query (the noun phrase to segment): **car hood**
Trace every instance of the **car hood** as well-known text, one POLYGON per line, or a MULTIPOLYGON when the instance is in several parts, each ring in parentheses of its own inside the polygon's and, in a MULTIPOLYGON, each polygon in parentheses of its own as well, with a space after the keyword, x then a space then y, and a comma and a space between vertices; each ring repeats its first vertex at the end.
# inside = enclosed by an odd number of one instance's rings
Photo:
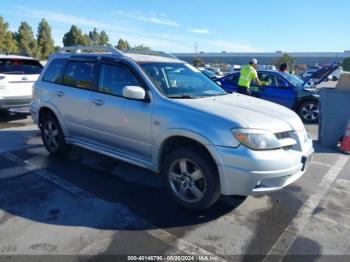
POLYGON ((335 63, 324 67, 316 71, 309 76, 305 79, 303 85, 304 85, 310 82, 311 81, 313 81, 315 85, 319 84, 322 82, 330 75, 336 70, 339 68, 339 64, 335 63))
POLYGON ((291 110, 283 106, 263 100, 248 96, 234 93, 229 95, 211 97, 195 99, 178 99, 179 102, 196 109, 214 116, 222 118, 232 122, 232 128, 248 128, 268 130, 274 133, 295 130, 303 130, 304 126, 301 120, 297 114, 291 110))

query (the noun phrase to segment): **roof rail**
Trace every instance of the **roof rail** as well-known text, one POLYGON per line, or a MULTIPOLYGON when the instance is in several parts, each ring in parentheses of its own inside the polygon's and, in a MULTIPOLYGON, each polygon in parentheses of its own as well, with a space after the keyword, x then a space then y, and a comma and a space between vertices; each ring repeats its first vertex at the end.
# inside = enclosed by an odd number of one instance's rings
POLYGON ((109 53, 120 56, 123 56, 123 52, 122 52, 117 49, 113 47, 105 46, 71 46, 67 47, 64 47, 59 49, 58 53, 90 53, 94 52, 109 53))
POLYGON ((161 56, 175 59, 179 59, 178 58, 171 54, 161 51, 154 51, 149 50, 145 51, 141 50, 127 50, 123 52, 127 53, 138 54, 150 55, 161 56))

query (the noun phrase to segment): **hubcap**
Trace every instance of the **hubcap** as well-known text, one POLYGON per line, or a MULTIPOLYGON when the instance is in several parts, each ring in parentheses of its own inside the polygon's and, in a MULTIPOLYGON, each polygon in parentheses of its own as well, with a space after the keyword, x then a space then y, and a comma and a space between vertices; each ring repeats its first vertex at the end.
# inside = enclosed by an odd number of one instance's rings
POLYGON ((169 174, 168 178, 170 183, 171 188, 178 198, 188 203, 192 203, 200 201, 203 197, 206 191, 206 181, 204 176, 200 168, 192 161, 188 159, 178 159, 172 163, 169 169, 169 174))
POLYGON ((302 107, 301 113, 304 119, 311 121, 313 121, 317 119, 319 115, 319 111, 318 107, 314 104, 307 104, 302 107))
POLYGON ((59 140, 58 129, 55 123, 54 122, 49 120, 49 121, 46 122, 43 129, 43 133, 44 139, 46 146, 50 148, 51 151, 55 151, 58 149, 59 145, 59 140))

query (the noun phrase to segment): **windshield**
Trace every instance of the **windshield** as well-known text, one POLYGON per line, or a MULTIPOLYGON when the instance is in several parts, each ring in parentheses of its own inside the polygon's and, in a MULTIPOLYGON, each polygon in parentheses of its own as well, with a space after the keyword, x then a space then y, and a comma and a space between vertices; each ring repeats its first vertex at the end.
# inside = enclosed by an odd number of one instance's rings
POLYGON ((222 88, 213 81, 207 77, 194 67, 188 64, 180 63, 165 63, 154 62, 150 63, 140 63, 140 65, 144 71, 149 77, 156 87, 165 95, 171 98, 194 98, 221 95, 227 94, 222 88))
POLYGON ((0 73, 5 74, 40 74, 43 67, 42 66, 39 62, 35 60, 23 59, 0 59, 0 73))
POLYGON ((298 88, 300 88, 307 87, 305 88, 312 87, 309 84, 305 84, 304 86, 304 81, 302 80, 298 77, 294 75, 287 73, 284 73, 286 72, 280 74, 286 79, 294 86, 298 88))

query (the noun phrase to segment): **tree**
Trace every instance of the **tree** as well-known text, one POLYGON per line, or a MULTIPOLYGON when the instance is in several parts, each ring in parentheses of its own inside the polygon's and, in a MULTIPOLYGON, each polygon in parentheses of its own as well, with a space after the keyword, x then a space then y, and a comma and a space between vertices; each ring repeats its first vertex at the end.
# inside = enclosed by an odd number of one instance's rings
POLYGON ((90 45, 90 40, 88 35, 82 33, 81 29, 74 25, 72 25, 69 31, 65 34, 63 38, 63 42, 64 46, 68 46, 83 45, 83 46, 90 45))
POLYGON ((91 30, 89 33, 89 39, 92 45, 98 45, 99 40, 100 36, 100 35, 95 27, 92 32, 91 30))
POLYGON ((346 71, 350 71, 350 57, 346 58, 345 58, 342 63, 343 70, 346 71))
POLYGON ((275 64, 278 68, 281 64, 286 63, 288 64, 288 68, 291 70, 294 66, 295 62, 295 59, 289 55, 288 54, 284 54, 283 56, 278 59, 277 60, 275 64))
POLYGON ((107 34, 103 29, 100 33, 99 38, 99 42, 98 40, 99 45, 109 45, 109 38, 107 34))
POLYGON ((200 67, 205 65, 204 61, 200 58, 194 58, 192 64, 196 67, 200 67))
POLYGON ((49 55, 53 53, 54 49, 54 42, 52 38, 51 32, 51 28, 48 23, 45 19, 42 19, 40 23, 39 23, 37 35, 37 41, 39 52, 40 59, 47 59, 49 55))
POLYGON ((122 51, 126 50, 127 48, 126 49, 126 44, 124 40, 120 38, 118 41, 116 48, 122 51))
POLYGON ((99 46, 100 45, 109 45, 109 38, 106 32, 103 30, 99 33, 95 27, 92 32, 91 30, 88 35, 90 43, 93 45, 99 46))
POLYGON ((124 42, 126 50, 128 50, 132 49, 131 46, 127 40, 124 40, 124 42))
POLYGON ((12 33, 13 32, 8 31, 9 24, 5 22, 4 21, 3 17, 0 16, 0 53, 14 53, 18 52, 18 49, 17 44, 12 33))
POLYGON ((132 50, 139 51, 151 51, 151 48, 142 44, 141 45, 133 46, 135 47, 131 48, 132 50))
POLYGON ((19 53, 23 55, 28 55, 34 57, 38 57, 38 49, 37 42, 34 37, 34 35, 32 29, 27 22, 21 22, 20 27, 19 25, 18 31, 15 35, 16 41, 17 39, 17 44, 19 49, 19 53))
POLYGON ((91 43, 88 35, 87 34, 83 34, 82 37, 81 41, 80 41, 79 45, 87 46, 91 45, 91 43))
POLYGON ((98 32, 96 28, 94 28, 94 30, 89 32, 89 39, 91 44, 94 45, 99 45, 100 37, 101 37, 99 32, 98 32))

